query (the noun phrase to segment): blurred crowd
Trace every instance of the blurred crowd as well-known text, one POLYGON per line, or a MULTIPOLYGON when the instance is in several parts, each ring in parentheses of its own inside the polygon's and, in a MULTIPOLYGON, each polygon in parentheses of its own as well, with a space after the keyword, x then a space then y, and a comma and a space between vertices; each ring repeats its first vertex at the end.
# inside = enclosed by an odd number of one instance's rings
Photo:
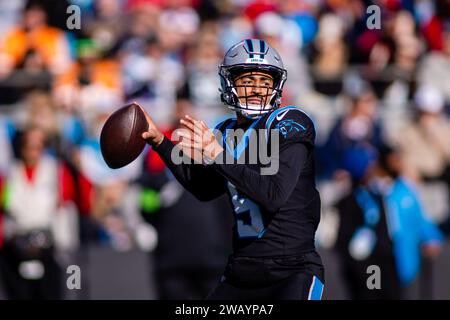
POLYGON ((118 170, 109 170, 102 158, 98 141, 102 125, 109 115, 123 105, 134 101, 141 104, 168 136, 176 127, 177 119, 186 113, 202 119, 212 127, 232 113, 220 102, 218 68, 226 49, 243 39, 254 37, 265 39, 280 52, 289 75, 283 94, 283 104, 300 106, 314 119, 317 132, 317 183, 322 196, 322 220, 317 237, 318 247, 336 250, 342 261, 341 271, 353 298, 402 298, 401 288, 409 285, 419 274, 423 260, 437 257, 449 231, 450 148, 450 3, 446 0, 66 0, 8 0, 0 3, 0 275, 10 298, 61 298, 61 262, 66 254, 73 254, 94 243, 123 251, 137 247, 148 252, 154 260, 160 299, 203 298, 218 279, 230 250, 232 219, 226 199, 221 198, 208 203, 200 203, 176 182, 158 156, 148 147, 133 164, 118 170), (381 291, 366 291, 366 266, 379 265, 385 274, 381 291), (378 29, 367 22, 379 18, 378 29))

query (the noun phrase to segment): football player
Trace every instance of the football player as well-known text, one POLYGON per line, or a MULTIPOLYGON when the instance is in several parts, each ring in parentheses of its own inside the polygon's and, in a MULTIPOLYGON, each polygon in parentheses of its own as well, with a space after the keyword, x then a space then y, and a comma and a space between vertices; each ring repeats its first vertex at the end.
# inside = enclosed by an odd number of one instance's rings
POLYGON ((218 68, 221 81, 221 100, 236 113, 236 118, 227 119, 212 130, 202 121, 186 116, 180 121, 185 130, 181 133, 182 141, 177 145, 161 133, 147 114, 149 129, 141 135, 158 153, 182 185, 201 200, 207 201, 227 193, 234 208, 233 253, 230 257, 223 276, 209 298, 216 299, 321 299, 324 281, 324 271, 321 259, 315 249, 315 234, 320 218, 320 197, 315 185, 314 148, 315 132, 312 120, 298 108, 293 106, 280 107, 282 90, 287 77, 280 55, 262 39, 247 39, 231 47, 225 55, 223 62, 218 68), (256 137, 258 144, 268 144, 276 132, 279 152, 271 152, 271 161, 278 161, 277 171, 271 174, 262 174, 260 170, 268 165, 260 161, 231 163, 217 159, 250 159, 254 150, 249 147, 250 136, 256 137), (195 163, 179 163, 173 160, 174 148, 181 148, 183 153, 195 158, 195 154, 200 154, 202 158, 195 163), (271 135, 251 135, 252 130, 263 130, 271 135), (233 140, 226 137, 238 128, 242 134, 233 134, 233 140))

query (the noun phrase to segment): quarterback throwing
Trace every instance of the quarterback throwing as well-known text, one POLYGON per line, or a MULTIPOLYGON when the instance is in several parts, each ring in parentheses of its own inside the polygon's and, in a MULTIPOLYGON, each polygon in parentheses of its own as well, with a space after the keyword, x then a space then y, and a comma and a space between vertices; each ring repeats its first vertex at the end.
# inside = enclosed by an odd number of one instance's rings
POLYGON ((235 112, 236 118, 227 119, 212 130, 202 121, 186 116, 179 121, 183 128, 182 141, 176 144, 162 134, 155 125, 150 116, 146 113, 149 129, 141 135, 158 153, 179 182, 200 200, 207 201, 227 193, 234 209, 233 252, 230 256, 222 278, 208 298, 213 299, 264 299, 268 300, 303 299, 321 299, 324 285, 324 271, 321 259, 315 248, 315 234, 320 218, 320 197, 315 185, 314 151, 315 129, 312 120, 298 108, 293 106, 281 107, 281 94, 288 75, 278 52, 264 41, 257 39, 247 39, 236 44, 228 50, 219 68, 221 100, 235 112), (260 161, 238 161, 242 159, 252 159, 251 137, 257 138, 257 144, 267 146, 271 159, 278 161, 277 170, 271 174, 262 174, 262 169, 271 165, 260 161), (193 163, 181 163, 173 161, 174 150, 194 159, 193 163), (276 150, 270 146, 275 132, 278 143, 276 150), (230 163, 222 159, 233 158, 238 163, 230 163), (265 135, 253 135, 253 131, 269 133, 265 135))

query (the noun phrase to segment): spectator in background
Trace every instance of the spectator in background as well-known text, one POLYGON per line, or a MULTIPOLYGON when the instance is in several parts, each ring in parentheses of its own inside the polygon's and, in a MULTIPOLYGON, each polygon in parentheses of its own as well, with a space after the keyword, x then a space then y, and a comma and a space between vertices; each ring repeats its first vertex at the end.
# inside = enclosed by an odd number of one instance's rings
MULTIPOLYGON (((75 196, 74 200, 81 217, 80 224, 84 225, 84 221, 90 212, 88 208, 90 189, 86 179, 78 169, 77 157, 79 148, 82 142, 86 141, 85 130, 88 124, 83 124, 79 118, 72 112, 70 113, 58 108, 51 98, 51 93, 40 90, 36 90, 29 92, 23 101, 23 105, 15 110, 14 122, 10 121, 6 122, 4 128, 11 139, 5 141, 3 157, 7 155, 15 132, 32 127, 40 130, 46 134, 46 153, 53 156, 59 160, 64 162, 74 179, 75 183, 75 196)), ((81 239, 85 238, 82 230, 81 239)))
POLYGON ((338 175, 343 164, 343 156, 347 150, 357 144, 369 144, 378 148, 382 143, 381 129, 378 117, 378 101, 374 93, 369 86, 365 86, 355 96, 352 100, 352 104, 347 114, 337 121, 334 127, 331 131, 325 144, 319 151, 319 161, 322 165, 322 175, 327 176, 338 175))
POLYGON ((38 71, 45 70, 53 74, 60 74, 66 70, 70 64, 71 60, 69 46, 64 34, 61 30, 51 27, 47 23, 47 14, 41 2, 37 0, 28 0, 24 10, 23 18, 20 25, 8 32, 0 45, 0 76, 4 77, 9 75, 14 69, 21 66, 31 70, 38 71))
POLYGON ((444 96, 445 101, 448 103, 450 100, 450 20, 443 24, 443 33, 436 33, 441 35, 442 39, 438 39, 442 44, 442 50, 435 50, 427 53, 419 65, 418 69, 417 80, 419 84, 431 86, 439 90, 444 96))
POLYGON ((410 285, 419 274, 421 266, 421 255, 425 258, 430 259, 434 259, 440 254, 443 242, 443 235, 436 226, 429 218, 422 205, 417 188, 417 184, 405 175, 405 163, 402 156, 398 151, 385 145, 380 151, 379 163, 380 171, 380 181, 384 181, 391 189, 387 188, 386 201, 386 205, 389 212, 390 235, 392 240, 398 275, 403 286, 410 285))
POLYGON ((174 53, 178 53, 186 48, 191 43, 194 41, 200 26, 200 22, 198 14, 192 6, 193 0, 165 0, 165 7, 159 18, 157 32, 158 37, 164 50, 174 53))
POLYGON ((177 92, 182 86, 185 80, 185 71, 180 59, 164 49, 159 37, 154 35, 150 35, 143 44, 139 45, 137 50, 128 50, 127 46, 123 47, 121 55, 122 63, 122 72, 125 88, 126 98, 135 100, 149 106, 149 111, 155 116, 155 120, 164 127, 170 124, 177 92))
POLYGON ((404 10, 399 12, 398 12, 394 19, 392 31, 392 38, 395 42, 395 52, 394 63, 398 73, 398 77, 407 77, 407 79, 412 79, 415 71, 418 59, 422 53, 424 48, 416 32, 416 27, 413 15, 408 11, 404 10))
POLYGON ((232 10, 232 6, 227 16, 220 20, 220 34, 219 39, 222 51, 226 50, 235 43, 239 42, 242 39, 251 38, 253 35, 253 26, 250 20, 245 17, 245 16, 237 14, 232 10))
POLYGON ((367 144, 360 144, 347 149, 341 156, 343 167, 349 174, 353 182, 351 191, 336 204, 339 216, 339 228, 336 243, 336 248, 339 255, 341 274, 344 279, 350 299, 401 299, 400 282, 395 269, 395 263, 387 222, 387 216, 383 202, 382 190, 374 189, 372 183, 375 179, 377 152, 374 148, 367 144), (380 282, 381 290, 370 290, 367 286, 367 267, 371 265, 377 265, 382 271, 380 282))
POLYGON ((311 43, 316 35, 318 27, 317 15, 319 14, 319 8, 320 4, 318 2, 308 1, 287 0, 278 2, 278 10, 282 16, 286 19, 293 21, 297 24, 300 29, 301 38, 300 41, 303 47, 305 47, 311 43))
MULTIPOLYGON (((40 129, 45 132, 47 139, 47 151, 53 155, 59 157, 72 164, 73 148, 80 143, 83 138, 84 130, 82 123, 71 113, 66 113, 57 107, 53 100, 50 92, 43 90, 33 90, 28 93, 22 101, 21 108, 17 108, 14 113, 14 122, 10 120, 4 122, 4 130, 9 136, 11 141, 14 132, 17 128, 18 130, 30 127, 35 127, 40 129)), ((8 154, 8 146, 5 145, 6 155, 8 154)))
POLYGON ((77 44, 78 61, 70 65, 67 70, 56 78, 53 89, 54 95, 54 99, 59 105, 67 110, 72 111, 74 108, 86 121, 90 121, 90 116, 95 114, 97 108, 104 108, 109 105, 119 105, 123 97, 123 93, 122 82, 119 63, 113 57, 104 57, 102 52, 98 45, 91 39, 80 39, 77 44))
POLYGON ((193 103, 192 111, 194 116, 202 116, 206 123, 212 126, 216 124, 218 118, 224 116, 227 111, 222 107, 222 103, 217 94, 217 89, 220 84, 217 75, 217 65, 221 63, 222 53, 218 40, 217 26, 212 23, 207 23, 201 30, 195 42, 189 49, 187 54, 186 73, 186 81, 185 88, 187 95, 193 103))
MULTIPOLYGON (((86 17, 88 21, 85 33, 91 36, 91 37, 99 46, 104 53, 114 49, 118 45, 119 39, 121 39, 126 29, 124 26, 125 20, 123 14, 123 1, 111 0, 98 0, 93 3, 95 7, 96 17, 86 17)), ((83 8, 81 9, 82 13, 89 10, 83 8)))
POLYGON ((417 192, 413 184, 407 179, 400 175, 403 169, 401 160, 396 153, 387 148, 383 149, 380 155, 370 146, 356 146, 346 151, 345 157, 345 167, 349 172, 354 183, 351 193, 342 199, 337 205, 340 218, 340 224, 336 246, 340 256, 342 274, 346 280, 351 298, 356 299, 400 299, 405 298, 405 293, 402 288, 412 283, 419 273, 421 262, 421 248, 425 256, 433 258, 439 254, 443 237, 437 227, 425 217, 417 192), (376 265, 381 269, 380 290, 370 290, 367 286, 367 268, 371 265, 376 265))
POLYGON ((421 183, 421 192, 430 215, 437 221, 442 223, 441 227, 448 235, 449 229, 449 225, 448 209, 450 206, 449 198, 450 192, 450 145, 448 138, 450 135, 450 121, 444 112, 444 97, 441 92, 437 88, 426 85, 422 85, 416 92, 414 98, 414 102, 413 117, 401 129, 401 133, 393 137, 393 141, 398 147, 404 158, 406 174, 414 180, 421 183))
POLYGON ((425 179, 433 179, 444 180, 450 187, 450 176, 449 172, 450 156, 450 145, 448 141, 450 134, 450 122, 444 113, 444 98, 439 90, 428 85, 423 85, 416 91, 414 100, 415 110, 415 115, 412 121, 403 129, 395 142, 399 147, 402 154, 405 160, 405 164, 408 175, 418 181, 425 179))
POLYGON ((18 139, 18 146, 20 159, 14 162, 4 181, 2 188, 2 210, 6 213, 4 227, 5 244, 1 251, 2 263, 0 269, 2 280, 5 284, 8 297, 12 299, 62 299, 62 272, 55 257, 55 249, 59 246, 56 222, 59 215, 66 214, 62 209, 69 206, 74 198, 74 187, 72 178, 66 167, 55 159, 45 154, 45 144, 46 134, 39 128, 29 128, 18 139))
POLYGON ((51 152, 54 155, 61 155, 60 142, 60 126, 58 117, 58 113, 48 92, 35 90, 27 94, 24 100, 24 108, 16 111, 16 124, 19 129, 30 127, 38 128, 44 132, 46 136, 46 143, 47 151, 51 152))
POLYGON ((341 18, 334 14, 328 13, 321 17, 319 24, 319 30, 314 42, 314 54, 312 57, 312 65, 311 72, 316 80, 315 89, 320 92, 329 96, 337 96, 342 90, 343 74, 347 66, 348 56, 347 48, 344 41, 345 27, 341 18))

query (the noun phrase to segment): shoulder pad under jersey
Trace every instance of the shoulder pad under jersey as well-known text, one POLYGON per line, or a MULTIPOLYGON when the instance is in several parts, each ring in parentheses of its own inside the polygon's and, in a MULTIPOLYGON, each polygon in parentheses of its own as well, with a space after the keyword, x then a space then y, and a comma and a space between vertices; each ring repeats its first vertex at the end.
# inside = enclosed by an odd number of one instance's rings
POLYGON ((315 129, 314 124, 310 117, 298 107, 292 106, 289 106, 280 108, 272 112, 267 119, 265 124, 267 136, 270 134, 270 130, 279 130, 281 142, 302 142, 310 145, 314 145, 315 137, 315 129))

